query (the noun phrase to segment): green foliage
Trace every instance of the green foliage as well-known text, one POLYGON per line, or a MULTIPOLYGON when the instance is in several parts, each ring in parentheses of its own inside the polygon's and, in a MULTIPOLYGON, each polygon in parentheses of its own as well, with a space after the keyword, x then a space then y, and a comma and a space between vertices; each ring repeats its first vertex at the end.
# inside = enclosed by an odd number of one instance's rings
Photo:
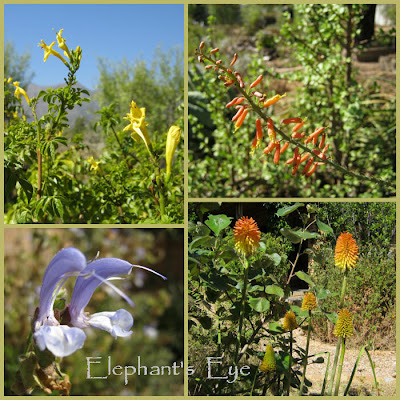
MULTIPOLYGON (((237 110, 224 107, 233 97, 244 94, 233 86, 227 91, 212 69, 205 71, 194 57, 189 60, 189 196, 242 197, 298 196, 383 197, 393 195, 395 178, 395 98, 393 89, 389 94, 380 89, 378 78, 365 81, 358 73, 354 63, 354 56, 359 49, 354 44, 363 10, 363 5, 294 5, 295 19, 282 24, 279 51, 291 66, 301 66, 283 74, 266 67, 261 54, 257 54, 251 63, 249 55, 236 49, 237 43, 228 41, 238 27, 234 25, 224 30, 222 25, 211 25, 202 31, 197 24, 189 34, 196 38, 196 47, 201 39, 205 42, 204 55, 213 47, 221 47, 219 57, 222 61, 222 66, 228 66, 234 51, 240 55, 234 67, 239 72, 247 85, 262 73, 264 80, 256 89, 270 97, 277 93, 289 92, 285 100, 263 112, 266 118, 271 118, 277 127, 279 119, 296 116, 307 117, 306 130, 311 132, 316 128, 326 125, 329 161, 333 163, 322 167, 309 179, 299 174, 294 176, 284 164, 292 155, 289 150, 281 158, 280 165, 276 165, 259 151, 252 155, 251 144, 255 135, 255 113, 250 112, 241 128, 235 132, 231 119, 237 110), (222 51, 224 47, 230 51, 227 56, 222 51), (373 182, 377 177, 380 183, 373 182)), ((254 36, 259 37, 258 44, 259 50, 270 43, 263 43, 264 37, 270 37, 259 30, 254 36)), ((189 36, 189 43, 195 43, 189 36)), ((247 43, 253 39, 247 36, 247 43)))
MULTIPOLYGON (((71 58, 67 64, 68 72, 64 87, 39 92, 30 102, 34 118, 32 123, 15 116, 7 123, 4 143, 5 189, 5 219, 7 223, 158 223, 181 223, 183 219, 183 146, 178 146, 172 168, 172 178, 166 183, 165 174, 166 139, 169 127, 174 124, 183 129, 183 66, 181 52, 177 49, 170 54, 157 53, 150 69, 143 60, 133 67, 125 61, 120 65, 100 64, 99 100, 102 105, 95 127, 105 143, 100 154, 95 154, 84 139, 84 132, 87 122, 80 118, 74 128, 69 130, 68 113, 90 99, 87 91, 77 86, 76 75, 80 65, 80 52, 71 50, 71 58), (129 112, 132 99, 136 100, 138 108, 145 108, 146 113, 140 123, 140 128, 149 130, 149 139, 141 139, 132 126, 127 127, 132 117, 121 117, 129 112), (36 106, 39 99, 47 105, 47 111, 40 118, 36 113, 36 106)), ((14 98, 10 84, 5 81, 6 94, 14 98)))

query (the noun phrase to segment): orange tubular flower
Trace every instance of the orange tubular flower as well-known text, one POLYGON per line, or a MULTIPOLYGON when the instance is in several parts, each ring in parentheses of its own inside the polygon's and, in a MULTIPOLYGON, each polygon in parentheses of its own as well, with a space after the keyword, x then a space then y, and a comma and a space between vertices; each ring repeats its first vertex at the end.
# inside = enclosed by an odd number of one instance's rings
POLYGON ((248 109, 244 109, 244 110, 241 114, 237 120, 235 124, 235 131, 240 128, 240 127, 243 123, 248 113, 248 109))
POLYGON ((256 123, 256 136, 252 144, 252 149, 257 148, 263 137, 263 135, 261 121, 259 118, 257 118, 256 123))
POLYGON ((263 150, 265 151, 263 151, 265 155, 266 155, 273 151, 277 145, 278 143, 279 142, 275 142, 271 141, 268 146, 263 150))
POLYGON ((280 155, 280 142, 278 142, 276 146, 273 160, 274 164, 278 164, 279 163, 280 155))
POLYGON ((238 55, 235 53, 231 62, 230 64, 231 68, 235 63, 237 59, 238 55))
POLYGON ((342 271, 349 270, 355 267, 356 262, 359 254, 357 245, 355 240, 350 233, 344 232, 338 237, 335 249, 335 266, 339 267, 342 271))
POLYGON ((244 111, 245 107, 243 106, 240 106, 236 107, 238 110, 236 114, 235 114, 233 118, 232 116, 232 121, 236 121, 244 111))
POLYGON ((235 249, 238 253, 244 255, 242 256, 248 257, 255 253, 259 247, 260 237, 261 232, 258 228, 257 224, 253 218, 243 217, 237 221, 235 225, 233 234, 235 243, 235 249))
POLYGON ((257 86, 261 81, 263 77, 263 75, 260 75, 255 81, 251 83, 250 88, 253 88, 257 86))
POLYGON ((284 95, 276 95, 269 99, 264 102, 263 103, 263 107, 268 107, 274 104, 282 98, 286 96, 286 92, 284 95))
POLYGON ((280 153, 281 154, 282 154, 286 151, 289 146, 289 142, 285 142, 285 143, 282 147, 280 153))
POLYGON ((297 123, 301 123, 302 121, 303 120, 299 117, 294 117, 290 118, 282 119, 280 123, 281 125, 284 124, 297 123))
POLYGON ((307 119, 306 117, 305 119, 300 121, 293 127, 292 132, 296 132, 303 126, 307 119))
POLYGON ((271 141, 275 141, 276 139, 276 132, 275 132, 273 123, 272 119, 269 118, 267 121, 268 133, 268 135, 271 141))

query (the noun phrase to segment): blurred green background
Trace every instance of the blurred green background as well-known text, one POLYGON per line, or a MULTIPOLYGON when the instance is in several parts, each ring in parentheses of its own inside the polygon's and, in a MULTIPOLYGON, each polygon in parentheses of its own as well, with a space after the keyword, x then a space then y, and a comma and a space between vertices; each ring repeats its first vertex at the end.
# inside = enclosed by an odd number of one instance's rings
MULTIPOLYGON (((50 261, 61 248, 72 246, 82 251, 89 261, 100 251, 99 258, 116 257, 151 268, 167 276, 168 280, 164 281, 155 275, 135 268, 129 277, 116 283, 135 303, 134 309, 105 285, 101 285, 95 292, 85 311, 91 313, 103 311, 115 311, 121 308, 128 310, 134 318, 133 334, 127 338, 113 339, 109 333, 94 329, 84 329, 87 337, 84 347, 62 361, 61 370, 69 375, 72 383, 71 395, 183 395, 184 372, 178 368, 179 375, 132 375, 125 387, 123 376, 111 376, 101 380, 87 380, 87 357, 103 357, 100 365, 92 365, 92 376, 107 376, 107 357, 111 355, 112 365, 136 366, 140 355, 142 365, 149 367, 156 366, 172 366, 175 360, 178 366, 183 358, 183 229, 106 229, 102 228, 46 229, 5 229, 5 276, 4 280, 5 324, 4 355, 5 367, 5 395, 12 395, 11 387, 15 380, 15 375, 18 368, 18 357, 23 353, 30 330, 30 322, 38 305, 41 280, 50 261)), ((70 278, 66 285, 68 303, 72 292, 75 278, 70 278)), ((39 390, 33 395, 44 395, 39 390)))

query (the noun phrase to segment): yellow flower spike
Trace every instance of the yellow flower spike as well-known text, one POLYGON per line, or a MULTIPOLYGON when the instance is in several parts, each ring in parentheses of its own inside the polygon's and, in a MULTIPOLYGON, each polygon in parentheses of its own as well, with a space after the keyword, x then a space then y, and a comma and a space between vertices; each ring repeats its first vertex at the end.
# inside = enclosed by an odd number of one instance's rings
POLYGON ((151 143, 146 127, 148 124, 145 120, 145 108, 139 108, 133 100, 130 106, 130 111, 124 119, 130 120, 130 124, 125 127, 122 131, 132 131, 131 136, 135 141, 143 140, 148 150, 151 143))
POLYGON ((46 45, 44 41, 42 40, 40 41, 42 42, 37 45, 44 49, 44 62, 46 62, 49 56, 52 55, 53 55, 58 58, 67 66, 68 66, 68 64, 64 58, 56 51, 51 48, 55 45, 55 41, 50 44, 50 46, 46 45))
POLYGON ((315 295, 311 292, 306 292, 304 296, 301 308, 303 311, 311 310, 317 307, 317 303, 315 295))
POLYGON ((358 258, 358 247, 355 240, 350 233, 346 232, 342 232, 338 238, 335 249, 335 265, 342 270, 350 270, 355 267, 356 262, 358 258))
POLYGON ((286 331, 292 331, 298 328, 298 326, 295 315, 293 311, 289 311, 285 314, 282 326, 282 329, 286 331))
POLYGON ((96 162, 98 161, 95 161, 93 156, 89 156, 87 160, 91 165, 90 170, 92 170, 96 173, 101 173, 101 171, 100 164, 104 163, 102 161, 96 162))
POLYGON ((259 368, 261 372, 272 372, 276 370, 276 360, 274 351, 272 345, 267 345, 263 361, 259 368))
POLYGON ((71 55, 69 50, 66 44, 66 40, 61 36, 63 31, 63 29, 60 29, 60 30, 58 33, 56 32, 58 47, 63 50, 65 55, 70 59, 71 59, 71 55))
POLYGON ((235 248, 238 253, 243 255, 246 257, 250 256, 256 252, 259 247, 260 237, 261 233, 256 222, 255 222, 253 218, 243 217, 237 221, 235 225, 233 234, 235 243, 235 248))
POLYGON ((29 106, 30 104, 30 100, 25 90, 19 87, 20 82, 18 81, 13 82, 13 84, 16 88, 14 94, 19 100, 20 98, 21 93, 25 98, 29 106))
POLYGON ((352 317, 348 309, 341 309, 338 314, 338 318, 337 322, 335 326, 334 333, 335 336, 340 337, 346 338, 347 337, 353 335, 353 326, 352 317))
POLYGON ((181 137, 181 129, 177 126, 172 125, 170 128, 167 135, 166 148, 165 156, 166 158, 166 178, 165 180, 167 184, 169 180, 171 175, 171 170, 173 161, 173 157, 181 137))

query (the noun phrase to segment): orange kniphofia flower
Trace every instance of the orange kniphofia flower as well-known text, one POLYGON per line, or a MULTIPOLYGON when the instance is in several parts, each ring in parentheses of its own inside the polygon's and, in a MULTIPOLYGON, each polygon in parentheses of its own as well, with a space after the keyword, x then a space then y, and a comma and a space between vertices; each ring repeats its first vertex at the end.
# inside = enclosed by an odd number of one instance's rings
POLYGON ((235 248, 238 253, 244 255, 246 258, 256 252, 259 247, 260 237, 261 232, 258 228, 257 224, 253 218, 243 217, 237 221, 235 225, 233 235, 234 233, 235 248))
POLYGON ((358 258, 358 247, 355 240, 349 232, 344 232, 340 234, 337 240, 335 251, 335 265, 342 270, 350 270, 355 267, 356 262, 358 258))

